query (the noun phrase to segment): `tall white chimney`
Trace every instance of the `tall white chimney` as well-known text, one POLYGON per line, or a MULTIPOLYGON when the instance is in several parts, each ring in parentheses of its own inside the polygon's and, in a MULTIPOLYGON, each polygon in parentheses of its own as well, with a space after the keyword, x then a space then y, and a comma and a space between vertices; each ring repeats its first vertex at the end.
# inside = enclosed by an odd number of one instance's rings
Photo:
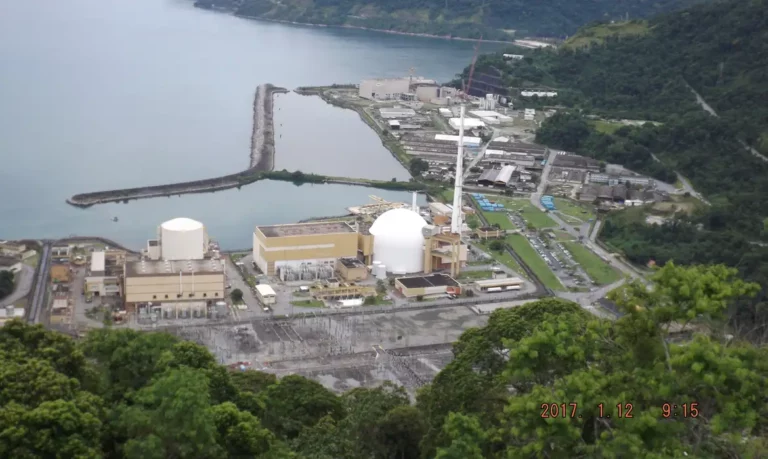
POLYGON ((453 209, 451 227, 452 234, 461 234, 463 223, 461 220, 462 208, 462 196, 463 174, 464 131, 465 111, 465 106, 462 104, 460 108, 460 121, 457 158, 455 184, 453 204, 453 209))
POLYGON ((412 194, 412 209, 413 211, 418 213, 419 207, 418 209, 417 198, 417 194, 418 193, 414 192, 412 194))

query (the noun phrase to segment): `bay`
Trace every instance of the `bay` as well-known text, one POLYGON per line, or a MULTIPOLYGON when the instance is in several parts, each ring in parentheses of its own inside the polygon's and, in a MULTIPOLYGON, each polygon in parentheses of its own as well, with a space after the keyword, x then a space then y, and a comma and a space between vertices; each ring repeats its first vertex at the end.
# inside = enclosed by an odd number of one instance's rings
MULTIPOLYGON (((393 200, 411 201, 409 194, 340 186, 300 186, 278 182, 260 182, 240 190, 99 206, 84 210, 69 207, 64 200, 74 193, 204 178, 247 168, 253 95, 256 85, 267 82, 291 89, 301 86, 359 82, 361 78, 404 76, 415 66, 415 74, 446 81, 472 60, 474 44, 356 30, 296 26, 249 20, 195 8, 183 0, 70 0, 66 2, 27 0, 23 2, 0 1, 0 238, 50 238, 71 235, 103 235, 139 249, 153 235, 159 222, 182 215, 202 221, 223 247, 249 247, 254 225, 286 223, 315 216, 342 214, 347 206, 367 203, 369 193, 393 200)), ((355 113, 330 106, 318 99, 290 93, 276 99, 276 168, 337 175, 405 179, 409 176, 355 113)))

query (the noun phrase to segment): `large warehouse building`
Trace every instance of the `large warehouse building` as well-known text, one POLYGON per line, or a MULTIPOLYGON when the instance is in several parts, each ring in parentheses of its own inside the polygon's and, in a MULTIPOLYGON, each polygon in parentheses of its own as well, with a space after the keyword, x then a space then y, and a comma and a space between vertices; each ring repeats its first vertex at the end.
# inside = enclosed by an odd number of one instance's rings
POLYGON ((266 226, 256 226, 253 237, 253 260, 262 272, 271 276, 281 275, 280 270, 297 271, 303 269, 326 269, 333 272, 337 258, 358 257, 358 232, 346 222, 320 222, 266 226))
POLYGON ((131 313, 142 307, 149 307, 159 310, 164 318, 189 317, 205 314, 207 307, 224 298, 225 279, 221 260, 192 260, 188 261, 142 261, 125 263, 125 293, 126 309, 131 313))

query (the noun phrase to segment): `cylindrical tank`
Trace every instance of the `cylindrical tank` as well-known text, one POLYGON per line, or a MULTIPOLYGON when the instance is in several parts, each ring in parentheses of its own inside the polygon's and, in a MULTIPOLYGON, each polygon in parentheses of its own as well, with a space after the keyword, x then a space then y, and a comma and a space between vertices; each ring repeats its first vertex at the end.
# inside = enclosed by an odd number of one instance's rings
POLYGON ((177 218, 163 223, 160 228, 161 248, 161 255, 163 260, 196 260, 203 259, 207 249, 207 237, 204 225, 194 220, 186 218, 177 218))
POLYGON ((370 228, 370 232, 374 237, 374 259, 387 267, 387 271, 392 272, 414 273, 423 271, 424 238, 421 229, 428 224, 418 213, 406 208, 399 208, 390 210, 379 216, 370 228))
POLYGON ((381 264, 377 266, 376 271, 377 269, 375 276, 377 279, 382 280, 386 279, 386 271, 387 273, 386 265, 381 264))

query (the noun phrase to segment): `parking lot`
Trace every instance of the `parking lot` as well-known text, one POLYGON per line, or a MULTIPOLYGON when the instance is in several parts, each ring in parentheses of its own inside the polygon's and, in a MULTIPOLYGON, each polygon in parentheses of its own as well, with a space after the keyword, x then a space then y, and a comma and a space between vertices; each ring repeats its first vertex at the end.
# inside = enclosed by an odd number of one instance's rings
POLYGON ((579 289, 592 287, 592 282, 580 266, 573 258, 570 252, 561 243, 549 238, 544 239, 536 235, 526 235, 529 242, 534 249, 552 271, 563 283, 566 287, 579 289))

